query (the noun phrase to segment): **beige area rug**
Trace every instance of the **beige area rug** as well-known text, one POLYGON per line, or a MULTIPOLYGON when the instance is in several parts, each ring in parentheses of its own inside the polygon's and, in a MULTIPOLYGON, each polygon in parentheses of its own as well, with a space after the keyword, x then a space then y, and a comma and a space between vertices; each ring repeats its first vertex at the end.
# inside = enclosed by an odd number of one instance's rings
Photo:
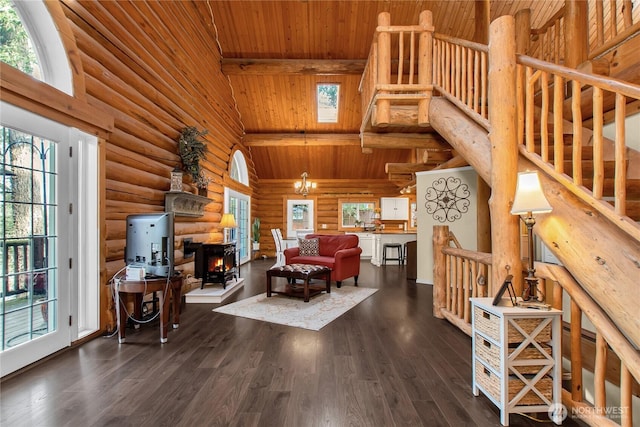
POLYGON ((378 289, 349 286, 344 286, 339 289, 333 287, 330 294, 323 293, 314 297, 306 304, 303 299, 274 294, 268 299, 265 293, 214 309, 212 311, 258 320, 317 331, 331 322, 376 292, 378 289))

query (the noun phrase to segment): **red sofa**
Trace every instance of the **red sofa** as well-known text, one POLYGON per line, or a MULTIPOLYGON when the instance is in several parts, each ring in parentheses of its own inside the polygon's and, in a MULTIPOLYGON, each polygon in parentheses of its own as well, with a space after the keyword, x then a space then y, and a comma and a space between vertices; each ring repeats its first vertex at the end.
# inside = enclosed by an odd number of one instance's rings
POLYGON ((331 268, 331 280, 336 282, 337 287, 340 288, 342 281, 353 276, 356 287, 360 268, 360 256, 362 249, 358 246, 359 240, 358 236, 352 234, 336 235, 308 234, 305 239, 318 238, 319 244, 319 253, 317 256, 309 255, 301 256, 298 247, 294 248, 289 248, 284 251, 286 264, 304 264, 321 265, 331 268))

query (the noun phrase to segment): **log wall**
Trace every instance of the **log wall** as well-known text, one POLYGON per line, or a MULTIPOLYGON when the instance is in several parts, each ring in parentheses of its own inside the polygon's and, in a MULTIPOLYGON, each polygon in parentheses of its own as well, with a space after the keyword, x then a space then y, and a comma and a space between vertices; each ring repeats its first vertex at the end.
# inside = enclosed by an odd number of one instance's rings
MULTIPOLYGON (((60 5, 77 46, 68 53, 80 59, 80 66, 74 66, 75 77, 84 81, 84 93, 74 93, 75 98, 84 100, 114 122, 110 132, 104 138, 104 156, 100 165, 102 171, 101 204, 102 259, 101 264, 101 327, 111 330, 114 326, 110 293, 107 284, 111 277, 124 266, 125 220, 128 214, 164 211, 164 195, 170 188, 170 173, 179 162, 176 142, 181 130, 188 126, 206 129, 208 152, 203 163, 206 175, 212 180, 208 189, 208 197, 213 200, 206 208, 203 216, 196 218, 177 216, 175 224, 175 267, 188 273, 193 272, 193 258, 184 262, 182 240, 188 236, 196 242, 223 240, 219 223, 224 204, 224 187, 229 185, 229 162, 235 150, 239 148, 245 155, 250 173, 250 185, 239 190, 251 195, 257 180, 249 150, 240 143, 244 130, 228 80, 221 72, 221 57, 212 18, 205 2, 168 2, 134 1, 102 2, 61 0, 60 5)), ((184 191, 195 191, 187 177, 184 191)), ((51 10, 59 6, 52 3, 51 10)))
MULTIPOLYGON (((220 64, 221 59, 211 18, 205 4, 201 2, 82 2, 62 0, 63 10, 75 37, 84 72, 87 102, 114 116, 114 129, 106 141, 105 179, 106 203, 102 216, 106 224, 106 278, 110 277, 124 265, 125 219, 128 214, 164 211, 164 193, 170 189, 170 172, 179 163, 176 140, 182 127, 191 126, 210 131, 206 137, 208 152, 204 164, 205 172, 213 181, 209 186, 208 197, 214 201, 206 207, 205 214, 200 218, 176 217, 176 267, 191 271, 193 264, 183 265, 182 238, 191 237, 196 241, 222 240, 219 222, 223 206, 223 190, 230 158, 235 147, 247 152, 240 144, 243 128, 227 78, 222 74, 220 64), (177 33, 176 28, 185 29, 177 33)), ((253 164, 247 154, 251 182, 255 185, 256 179, 253 164)), ((185 191, 194 191, 187 178, 185 182, 185 191)))
MULTIPOLYGON (((190 274, 193 270, 192 260, 184 261, 182 244, 183 238, 192 238, 196 242, 223 240, 219 223, 224 205, 223 195, 225 186, 250 195, 252 199, 252 215, 262 220, 261 254, 273 256, 275 250, 269 229, 286 227, 285 203, 287 198, 296 198, 291 181, 258 181, 250 149, 242 143, 244 129, 229 82, 221 70, 221 59, 211 12, 205 2, 166 2, 134 1, 102 2, 62 0, 60 5, 77 46, 73 53, 80 59, 82 69, 76 71, 85 82, 85 91, 74 95, 112 119, 113 126, 104 138, 103 181, 101 211, 103 238, 102 301, 103 327, 112 328, 107 281, 124 266, 124 250, 126 234, 125 219, 130 214, 164 211, 164 194, 170 189, 170 172, 179 162, 176 139, 186 125, 208 130, 206 139, 208 151, 204 165, 206 175, 212 179, 207 194, 212 201, 205 209, 204 216, 196 218, 177 216, 175 226, 175 267, 190 274), (250 182, 247 188, 229 178, 229 162, 235 150, 243 151, 249 168, 250 182)), ((338 199, 365 194, 373 200, 388 196, 399 196, 397 187, 387 180, 343 180, 320 181, 316 197, 316 224, 327 224, 326 232, 338 232, 338 199)), ((195 191, 186 177, 184 191, 195 191)))

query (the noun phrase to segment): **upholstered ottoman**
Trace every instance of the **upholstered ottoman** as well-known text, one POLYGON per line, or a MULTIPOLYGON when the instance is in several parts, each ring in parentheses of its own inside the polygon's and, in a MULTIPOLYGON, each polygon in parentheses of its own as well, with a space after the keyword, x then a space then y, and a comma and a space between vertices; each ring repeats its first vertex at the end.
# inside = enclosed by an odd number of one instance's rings
POLYGON ((299 297, 303 297, 305 302, 309 301, 310 297, 319 294, 324 290, 330 294, 331 273, 331 269, 325 266, 304 264, 286 264, 288 265, 274 267, 268 270, 266 274, 267 279, 266 286, 267 297, 271 297, 272 292, 290 296, 299 297), (272 287, 272 277, 283 277, 288 279, 286 285, 275 288, 272 287), (311 284, 309 283, 312 278, 324 278, 326 285, 322 286, 311 284), (304 280, 301 286, 296 285, 296 279, 304 280))

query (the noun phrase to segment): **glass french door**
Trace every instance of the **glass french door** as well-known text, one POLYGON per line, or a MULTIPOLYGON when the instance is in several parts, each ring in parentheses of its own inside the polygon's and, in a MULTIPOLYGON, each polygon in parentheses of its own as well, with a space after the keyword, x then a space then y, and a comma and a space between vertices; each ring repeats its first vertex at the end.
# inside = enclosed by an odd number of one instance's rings
POLYGON ((236 220, 237 227, 232 230, 232 240, 236 240, 236 247, 238 258, 240 263, 244 263, 249 261, 251 256, 250 235, 250 199, 247 195, 231 190, 227 190, 227 212, 233 214, 236 220))
POLYGON ((69 313, 70 287, 69 269, 61 267, 70 256, 66 239, 59 238, 67 215, 61 215, 60 207, 67 204, 68 176, 59 172, 61 154, 68 151, 68 128, 34 115, 33 120, 28 126, 32 131, 23 131, 24 117, 11 124, 18 110, 5 104, 2 108, 2 123, 0 127, 1 158, 0 173, 0 348, 1 371, 4 375, 69 345, 70 341, 69 313))

